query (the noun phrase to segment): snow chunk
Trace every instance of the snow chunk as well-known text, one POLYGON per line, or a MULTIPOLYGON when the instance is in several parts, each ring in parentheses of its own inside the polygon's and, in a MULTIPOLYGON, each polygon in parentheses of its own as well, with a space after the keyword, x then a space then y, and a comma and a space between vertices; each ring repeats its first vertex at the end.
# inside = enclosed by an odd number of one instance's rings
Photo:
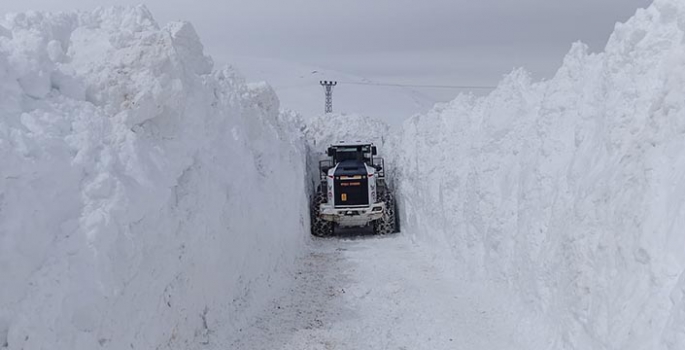
POLYGON ((10 38, 11 40, 12 35, 10 31, 6 28, 1 25, 0 26, 0 37, 10 38))
POLYGON ((144 4, 132 7, 119 6, 109 7, 101 7, 91 12, 85 12, 79 13, 80 26, 100 28, 112 34, 114 40, 120 35, 132 35, 136 33, 159 30, 159 26, 148 9, 144 4))
POLYGON ((183 59, 195 74, 207 74, 211 72, 213 67, 213 62, 211 58, 203 54, 203 46, 192 24, 188 22, 176 22, 168 25, 165 28, 171 35, 174 47, 183 59))

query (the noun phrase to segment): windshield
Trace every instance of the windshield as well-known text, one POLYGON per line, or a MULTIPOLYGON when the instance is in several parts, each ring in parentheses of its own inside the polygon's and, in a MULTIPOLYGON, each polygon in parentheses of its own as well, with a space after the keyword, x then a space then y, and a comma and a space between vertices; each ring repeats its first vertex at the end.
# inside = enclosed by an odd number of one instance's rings
POLYGON ((369 144, 364 146, 344 147, 336 147, 336 155, 335 157, 337 162, 348 160, 352 160, 363 161, 368 160, 371 152, 369 144))

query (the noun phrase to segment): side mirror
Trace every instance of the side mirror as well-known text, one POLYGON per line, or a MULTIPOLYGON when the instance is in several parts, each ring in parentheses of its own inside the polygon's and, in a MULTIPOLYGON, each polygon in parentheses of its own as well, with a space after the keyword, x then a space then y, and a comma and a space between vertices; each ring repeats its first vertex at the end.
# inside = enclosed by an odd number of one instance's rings
POLYGON ((333 157, 335 154, 335 149, 331 147, 329 147, 327 151, 327 155, 330 157, 333 157))
POLYGON ((372 154, 373 156, 377 155, 377 150, 376 146, 372 146, 372 154))

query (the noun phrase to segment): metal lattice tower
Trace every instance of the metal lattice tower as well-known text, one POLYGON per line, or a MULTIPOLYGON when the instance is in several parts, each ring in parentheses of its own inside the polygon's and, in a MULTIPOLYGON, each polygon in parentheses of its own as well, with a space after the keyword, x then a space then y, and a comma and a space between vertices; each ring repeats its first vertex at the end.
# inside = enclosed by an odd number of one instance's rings
POLYGON ((332 102, 333 87, 337 85, 337 81, 320 81, 320 84, 324 87, 325 91, 326 98, 325 103, 325 113, 332 113, 333 109, 332 102))

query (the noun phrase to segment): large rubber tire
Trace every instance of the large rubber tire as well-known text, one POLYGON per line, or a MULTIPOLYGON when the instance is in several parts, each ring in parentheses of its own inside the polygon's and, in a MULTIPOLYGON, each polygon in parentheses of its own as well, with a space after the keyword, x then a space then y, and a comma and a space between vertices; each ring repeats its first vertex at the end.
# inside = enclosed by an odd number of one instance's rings
POLYGON ((325 237, 332 236, 334 232, 334 223, 329 221, 324 220, 320 215, 320 205, 327 202, 326 194, 319 190, 315 194, 312 200, 310 211, 311 215, 311 234, 318 237, 325 237))
POLYGON ((383 217, 373 222, 373 228, 375 234, 384 235, 394 233, 396 232, 396 209, 395 200, 393 195, 391 191, 386 190, 381 193, 381 199, 385 204, 385 208, 383 212, 383 217))

